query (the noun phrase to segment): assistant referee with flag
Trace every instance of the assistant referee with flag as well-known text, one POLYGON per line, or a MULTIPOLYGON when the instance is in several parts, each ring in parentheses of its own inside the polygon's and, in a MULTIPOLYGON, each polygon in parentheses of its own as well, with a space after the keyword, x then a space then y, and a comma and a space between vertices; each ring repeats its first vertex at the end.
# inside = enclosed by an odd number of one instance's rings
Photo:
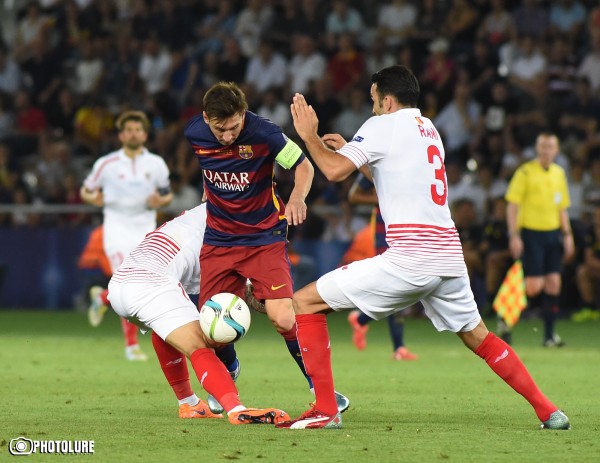
POLYGON ((548 347, 558 347, 564 344, 554 329, 556 317, 559 310, 559 297, 561 289, 561 264, 563 253, 566 260, 574 254, 574 243, 567 210, 570 204, 567 181, 564 170, 554 162, 560 150, 559 141, 556 135, 551 133, 540 133, 535 141, 536 158, 519 167, 511 180, 505 197, 508 203, 507 212, 507 222, 509 237, 509 248, 514 259, 522 258, 526 292, 529 301, 540 294, 544 323, 544 345, 548 347))

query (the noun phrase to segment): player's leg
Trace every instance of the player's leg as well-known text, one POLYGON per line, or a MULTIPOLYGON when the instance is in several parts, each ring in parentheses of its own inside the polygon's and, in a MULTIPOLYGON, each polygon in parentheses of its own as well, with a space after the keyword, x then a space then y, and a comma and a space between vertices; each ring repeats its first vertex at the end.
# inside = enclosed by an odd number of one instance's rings
MULTIPOLYGON (((217 356, 201 330, 199 323, 195 321, 174 329, 165 340, 188 357, 199 381, 207 392, 215 397, 224 408, 228 415, 229 421, 233 424, 276 423, 288 420, 290 416, 282 410, 273 408, 259 409, 248 409, 241 403, 237 389, 227 369, 217 356)), ((206 404, 205 413, 211 413, 206 404)))
POLYGON ((404 318, 401 313, 396 313, 387 317, 387 321, 394 350, 393 359, 400 361, 413 361, 418 359, 418 356, 407 349, 404 343, 404 318))
POLYGON ((348 321, 353 331, 352 339, 353 343, 358 350, 365 350, 367 343, 366 335, 369 329, 368 323, 373 320, 369 316, 365 314, 358 310, 352 310, 348 315, 348 321))
MULTIPOLYGON (((233 380, 235 383, 240 373, 241 369, 239 360, 237 359, 237 355, 233 344, 226 344, 215 349, 215 352, 220 361, 224 364, 233 380)), ((207 399, 210 409, 213 413, 221 413, 225 410, 215 397, 209 394, 207 399)))
POLYGON ((467 347, 486 361, 489 367, 510 386, 530 403, 541 421, 546 423, 558 409, 554 404, 547 399, 537 386, 519 357, 508 344, 494 334, 489 332, 478 312, 469 283, 468 276, 452 278, 443 278, 435 290, 423 300, 426 313, 438 331, 448 330, 456 333, 467 347))
POLYGON ((555 331, 556 320, 559 312, 559 299, 561 288, 562 250, 560 232, 555 232, 547 232, 545 238, 547 241, 544 256, 544 286, 541 300, 542 316, 544 323, 544 346, 549 347, 560 347, 565 345, 555 331))

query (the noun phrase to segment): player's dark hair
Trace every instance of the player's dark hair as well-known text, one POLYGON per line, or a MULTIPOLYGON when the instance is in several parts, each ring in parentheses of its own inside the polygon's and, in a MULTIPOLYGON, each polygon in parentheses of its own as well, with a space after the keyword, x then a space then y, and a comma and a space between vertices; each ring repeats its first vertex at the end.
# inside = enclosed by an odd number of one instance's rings
POLYGON ((144 112, 133 110, 122 112, 118 118, 115 125, 116 125, 118 131, 121 132, 123 131, 127 122, 132 121, 141 123, 143 128, 146 133, 148 133, 150 129, 150 122, 148 118, 144 112))
POLYGON ((248 108, 248 104, 245 95, 235 82, 218 82, 209 89, 204 96, 203 101, 204 110, 209 120, 222 120, 227 119, 238 114, 244 113, 248 108))
POLYGON ((377 85, 377 94, 381 100, 388 95, 394 97, 401 105, 411 107, 416 107, 419 99, 420 91, 420 87, 417 79, 413 72, 407 67, 403 65, 393 65, 377 72, 372 75, 371 82, 377 85))

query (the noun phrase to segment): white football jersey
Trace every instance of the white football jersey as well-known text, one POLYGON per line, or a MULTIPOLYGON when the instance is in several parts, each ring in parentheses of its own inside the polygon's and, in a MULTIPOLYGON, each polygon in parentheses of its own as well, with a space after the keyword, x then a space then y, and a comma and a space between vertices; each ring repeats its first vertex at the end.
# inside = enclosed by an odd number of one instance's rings
POLYGON ((143 153, 133 158, 129 158, 122 149, 101 157, 95 162, 92 170, 85 180, 83 185, 89 190, 94 190, 101 187, 104 197, 104 238, 105 248, 115 248, 114 243, 124 243, 125 248, 121 251, 125 254, 141 241, 145 235, 156 228, 156 210, 148 208, 145 200, 158 189, 165 189, 169 187, 169 170, 163 158, 144 149, 143 153), (132 243, 128 248, 126 243, 132 243))
POLYGON ((170 277, 181 283, 187 294, 199 294, 200 276, 199 258, 206 225, 206 203, 187 211, 145 236, 143 240, 125 259, 112 278, 115 282, 128 283, 137 283, 162 282, 165 277, 170 277))
POLYGON ((422 116, 418 108, 405 108, 394 113, 373 117, 367 120, 355 135, 354 139, 341 148, 338 152, 348 158, 359 168, 367 163, 372 173, 382 216, 386 226, 386 240, 390 248, 384 254, 386 259, 408 272, 425 275, 452 276, 464 275, 466 271, 460 240, 449 210, 447 198, 448 191, 444 165, 445 152, 440 136, 430 120, 422 116))

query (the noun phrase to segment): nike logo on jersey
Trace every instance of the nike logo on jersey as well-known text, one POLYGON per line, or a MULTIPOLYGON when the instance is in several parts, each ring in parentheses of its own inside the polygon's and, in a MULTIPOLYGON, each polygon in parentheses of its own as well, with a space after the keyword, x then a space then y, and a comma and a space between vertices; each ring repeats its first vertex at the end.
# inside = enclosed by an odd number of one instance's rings
POLYGON ((274 291, 275 291, 282 288, 283 287, 287 285, 288 284, 281 284, 283 285, 279 285, 277 286, 271 285, 271 290, 274 291))
POLYGON ((495 359, 494 363, 496 363, 505 358, 510 354, 506 348, 503 353, 495 359))

